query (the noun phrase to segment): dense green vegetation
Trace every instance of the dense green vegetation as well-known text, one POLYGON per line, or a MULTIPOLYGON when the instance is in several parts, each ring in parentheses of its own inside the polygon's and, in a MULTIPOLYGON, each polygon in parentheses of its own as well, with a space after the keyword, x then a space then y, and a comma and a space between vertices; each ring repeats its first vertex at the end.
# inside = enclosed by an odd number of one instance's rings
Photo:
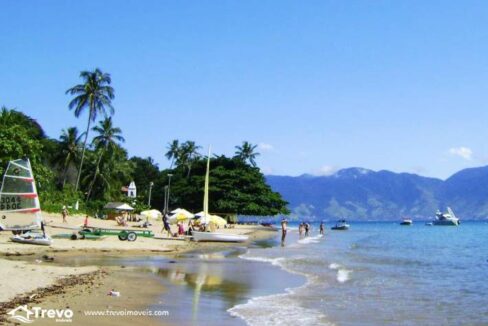
MULTIPOLYGON (((122 144, 125 140, 121 129, 114 125, 111 115, 115 112, 111 102, 114 96, 110 75, 97 69, 93 72, 85 71, 79 75, 84 82, 71 88, 66 92, 74 97, 67 106, 74 111, 76 117, 88 115, 87 130, 81 134, 75 126, 63 129, 58 139, 49 138, 36 120, 15 109, 2 108, 0 115, 0 171, 2 175, 9 160, 27 157, 31 160, 43 209, 49 211, 59 211, 64 204, 72 206, 79 200, 80 210, 95 213, 108 201, 125 201, 141 209, 147 208, 151 182, 151 207, 164 210, 165 190, 171 178, 169 208, 184 207, 195 212, 202 210, 206 158, 200 154, 201 147, 193 141, 182 142, 175 140, 169 143, 166 153, 161 153, 171 162, 170 169, 161 170, 152 158, 129 157, 122 144), (138 189, 138 198, 129 201, 123 190, 131 181, 135 181, 138 189), (87 135, 95 133, 90 142, 87 135)), ((210 211, 216 213, 251 215, 266 215, 287 214, 286 202, 268 186, 256 163, 256 146, 244 141, 242 146, 236 146, 235 157, 215 156, 211 158, 210 211)))

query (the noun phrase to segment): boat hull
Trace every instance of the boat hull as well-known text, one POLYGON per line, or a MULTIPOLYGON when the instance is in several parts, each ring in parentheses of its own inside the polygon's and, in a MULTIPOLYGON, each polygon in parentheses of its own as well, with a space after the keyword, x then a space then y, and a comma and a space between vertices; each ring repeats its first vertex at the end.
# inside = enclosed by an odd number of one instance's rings
POLYGON ((239 235, 223 233, 193 231, 192 236, 195 241, 202 242, 244 242, 248 240, 250 238, 246 235, 239 235))
POLYGON ((348 230, 349 228, 349 226, 335 226, 330 228, 332 229, 330 230, 348 230))
POLYGON ((459 221, 457 220, 438 220, 433 222, 433 225, 438 226, 457 226, 459 225, 459 221))
POLYGON ((26 238, 22 236, 17 235, 12 237, 11 236, 11 241, 18 243, 37 245, 39 245, 50 246, 52 243, 52 239, 49 237, 38 237, 26 238))

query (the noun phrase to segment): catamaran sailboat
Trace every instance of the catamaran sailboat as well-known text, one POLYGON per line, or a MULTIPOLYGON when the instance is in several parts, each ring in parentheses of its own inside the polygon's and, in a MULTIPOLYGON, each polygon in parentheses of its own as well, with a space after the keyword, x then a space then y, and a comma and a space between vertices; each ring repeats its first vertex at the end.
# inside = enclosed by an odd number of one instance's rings
MULTIPOLYGON (((192 231, 192 236, 195 241, 202 241, 225 242, 244 242, 248 240, 248 235, 239 235, 233 234, 212 232, 208 232, 192 231)), ((200 219, 200 221, 206 224, 210 223, 212 219, 212 215, 210 215, 208 211, 209 193, 209 181, 210 159, 210 148, 207 160, 207 166, 205 179, 204 196, 204 200, 203 207, 204 205, 203 215, 200 219)))
POLYGON ((441 213, 438 209, 436 213, 436 218, 433 222, 433 225, 452 226, 458 226, 460 223, 459 219, 456 217, 450 207, 447 207, 447 212, 445 213, 441 213))
POLYGON ((3 177, 2 186, 0 190, 0 230, 5 231, 12 231, 15 235, 10 239, 15 242, 42 245, 49 245, 53 242, 50 237, 46 235, 43 227, 40 204, 30 162, 28 158, 10 161, 3 177))

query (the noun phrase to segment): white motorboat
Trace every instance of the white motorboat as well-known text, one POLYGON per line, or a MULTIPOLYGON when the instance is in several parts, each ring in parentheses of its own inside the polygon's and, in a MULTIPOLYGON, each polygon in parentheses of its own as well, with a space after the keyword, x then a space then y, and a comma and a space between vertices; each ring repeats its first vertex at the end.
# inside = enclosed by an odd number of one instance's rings
POLYGON ((349 223, 348 225, 346 221, 347 220, 340 220, 334 225, 336 226, 331 227, 331 230, 348 230, 350 227, 349 223))
MULTIPOLYGON (((247 241, 249 237, 246 235, 238 235, 226 233, 192 231, 193 240, 198 241, 229 242, 243 242, 247 241)), ((214 219, 215 221, 216 216, 210 214, 208 209, 209 205, 209 180, 210 160, 211 154, 209 148, 209 152, 207 160, 206 176, 205 177, 204 196, 203 211, 199 220, 200 222, 209 225, 214 219)))
POLYGON ((400 225, 409 226, 413 224, 413 221, 410 219, 403 219, 401 223, 400 221, 400 225))
POLYGON ((452 211, 450 207, 447 207, 447 211, 446 213, 442 213, 438 210, 436 213, 436 218, 432 223, 437 226, 458 226, 460 223, 459 219, 455 216, 454 212, 452 211))
POLYGON ((4 231, 12 231, 15 235, 10 239, 15 242, 43 245, 49 245, 53 242, 50 237, 46 235, 43 226, 40 204, 31 165, 29 159, 27 158, 10 161, 3 177, 2 185, 0 191, 0 229, 4 231), (33 230, 40 230, 34 233, 33 230))
POLYGON ((192 231, 193 240, 201 242, 205 241, 210 242, 244 242, 248 240, 250 238, 246 235, 240 235, 224 233, 210 232, 208 232, 192 231))

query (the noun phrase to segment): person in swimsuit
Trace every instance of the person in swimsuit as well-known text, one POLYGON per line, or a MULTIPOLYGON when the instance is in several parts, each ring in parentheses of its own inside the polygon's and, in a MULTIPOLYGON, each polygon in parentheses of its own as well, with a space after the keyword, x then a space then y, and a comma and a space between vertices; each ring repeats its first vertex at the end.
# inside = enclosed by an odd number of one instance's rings
POLYGON ((320 226, 320 234, 323 235, 324 235, 324 225, 323 221, 321 221, 320 226))
POLYGON ((310 225, 307 223, 304 224, 305 232, 305 237, 308 237, 309 235, 309 233, 310 225))

